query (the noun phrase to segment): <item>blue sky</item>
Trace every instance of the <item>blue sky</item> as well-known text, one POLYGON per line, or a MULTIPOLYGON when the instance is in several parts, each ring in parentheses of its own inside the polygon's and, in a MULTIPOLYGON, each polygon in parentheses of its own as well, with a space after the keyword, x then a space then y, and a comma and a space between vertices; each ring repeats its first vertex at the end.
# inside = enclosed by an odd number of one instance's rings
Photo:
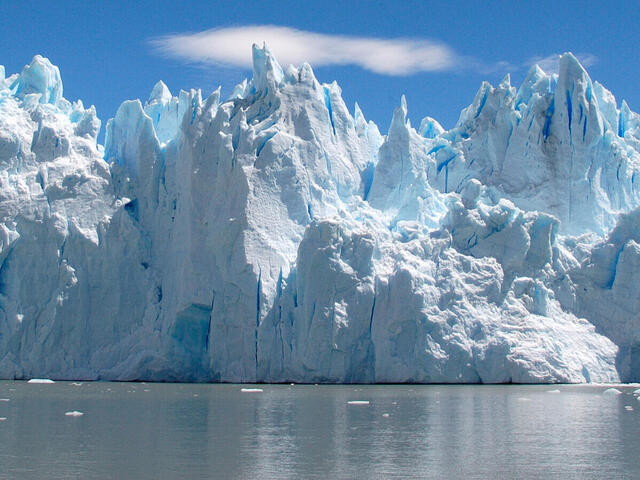
POLYGON ((112 117, 123 99, 147 98, 156 80, 163 79, 175 95, 179 89, 202 88, 205 95, 221 84, 224 98, 249 72, 250 50, 234 39, 269 33, 280 46, 272 49, 277 59, 308 57, 320 82, 338 81, 350 109, 357 100, 368 119, 374 120, 385 133, 401 95, 406 93, 410 118, 415 126, 427 114, 439 120, 446 128, 454 125, 461 109, 471 102, 483 79, 496 85, 506 73, 511 73, 513 84, 519 85, 534 58, 553 68, 553 55, 570 50, 583 59, 592 78, 607 86, 620 102, 624 97, 634 111, 640 109, 640 63, 636 48, 640 43, 640 2, 508 1, 423 1, 353 1, 349 2, 257 1, 218 2, 174 1, 44 1, 0 2, 0 64, 4 64, 8 74, 18 72, 37 52, 47 57, 61 69, 65 98, 95 105, 103 122, 112 117), (189 35, 214 29, 213 35, 194 37, 189 35))

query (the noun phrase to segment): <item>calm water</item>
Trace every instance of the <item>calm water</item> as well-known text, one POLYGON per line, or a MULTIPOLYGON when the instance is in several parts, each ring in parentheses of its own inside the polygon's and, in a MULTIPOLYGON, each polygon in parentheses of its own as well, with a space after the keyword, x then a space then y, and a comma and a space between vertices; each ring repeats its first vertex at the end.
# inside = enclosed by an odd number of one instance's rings
POLYGON ((622 395, 602 394, 608 386, 261 386, 263 393, 243 393, 239 385, 88 383, 80 385, 64 382, 46 386, 21 382, 0 382, 0 434, 0 478, 363 478, 640 478, 640 405, 631 386, 618 386, 622 395), (68 411, 83 411, 83 417, 65 416, 68 411), (347 403, 357 401, 369 401, 368 406, 347 403))

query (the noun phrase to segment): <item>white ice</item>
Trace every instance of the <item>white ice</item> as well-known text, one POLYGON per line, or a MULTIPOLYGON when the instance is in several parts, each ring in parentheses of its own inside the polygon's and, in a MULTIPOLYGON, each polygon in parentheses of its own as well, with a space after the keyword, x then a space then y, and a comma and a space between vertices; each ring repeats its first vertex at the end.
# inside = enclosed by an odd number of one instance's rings
POLYGON ((619 395, 623 393, 619 390, 615 388, 609 388, 602 392, 604 396, 605 395, 619 395))
POLYGON ((257 382, 579 383, 628 381, 640 378, 640 331, 638 327, 640 251, 640 117, 589 76, 572 54, 563 55, 557 76, 534 66, 518 89, 506 78, 496 87, 485 82, 453 128, 445 131, 437 121, 427 116, 416 131, 409 122, 407 101, 402 98, 385 135, 358 107, 347 108, 337 83, 321 84, 308 64, 281 68, 267 48, 254 47, 253 78, 240 83, 226 100, 219 89, 204 98, 199 89, 172 94, 163 82, 156 83, 147 101, 125 101, 106 125, 105 146, 96 143, 101 125, 94 108, 65 99, 59 70, 39 55, 18 74, 0 77, 0 378, 257 382))

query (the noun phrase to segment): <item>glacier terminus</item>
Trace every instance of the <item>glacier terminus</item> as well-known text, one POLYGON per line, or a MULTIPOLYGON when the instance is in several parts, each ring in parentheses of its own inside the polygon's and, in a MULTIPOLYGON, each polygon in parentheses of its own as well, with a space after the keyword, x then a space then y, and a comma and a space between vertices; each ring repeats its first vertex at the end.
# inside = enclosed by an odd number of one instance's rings
POLYGON ((125 101, 106 125, 104 147, 97 140, 101 125, 94 108, 64 98, 60 72, 49 60, 37 55, 20 73, 8 76, 0 66, 0 378, 225 382, 392 383, 566 383, 640 381, 640 116, 590 77, 572 53, 562 55, 557 75, 534 66, 517 89, 507 76, 497 87, 485 82, 451 130, 427 116, 416 129, 409 123, 403 97, 384 136, 359 108, 347 109, 338 84, 320 84, 309 65, 281 67, 267 47, 253 46, 253 79, 241 82, 225 100, 218 89, 205 98, 198 89, 174 95, 159 81, 147 101, 125 101))

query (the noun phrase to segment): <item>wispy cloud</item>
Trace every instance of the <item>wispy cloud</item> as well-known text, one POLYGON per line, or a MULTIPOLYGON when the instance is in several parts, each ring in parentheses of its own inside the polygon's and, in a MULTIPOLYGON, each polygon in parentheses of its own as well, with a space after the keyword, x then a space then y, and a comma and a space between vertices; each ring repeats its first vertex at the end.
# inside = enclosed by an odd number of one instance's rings
POLYGON ((315 66, 342 65, 355 65, 379 74, 401 76, 421 72, 447 71, 461 66, 461 59, 452 48, 443 43, 427 39, 395 38, 391 39, 324 34, 271 25, 221 28, 194 33, 172 34, 149 40, 157 52, 167 56, 201 64, 217 64, 245 68, 251 66, 251 47, 254 42, 262 46, 265 41, 280 63, 297 65, 306 61, 315 66))
MULTIPOLYGON (((534 56, 525 62, 524 66, 529 67, 536 64, 543 70, 548 73, 558 73, 558 65, 560 54, 556 53, 546 56, 534 56)), ((585 68, 587 68, 597 63, 598 59, 595 55, 588 53, 583 53, 581 54, 575 54, 576 57, 585 68)))

